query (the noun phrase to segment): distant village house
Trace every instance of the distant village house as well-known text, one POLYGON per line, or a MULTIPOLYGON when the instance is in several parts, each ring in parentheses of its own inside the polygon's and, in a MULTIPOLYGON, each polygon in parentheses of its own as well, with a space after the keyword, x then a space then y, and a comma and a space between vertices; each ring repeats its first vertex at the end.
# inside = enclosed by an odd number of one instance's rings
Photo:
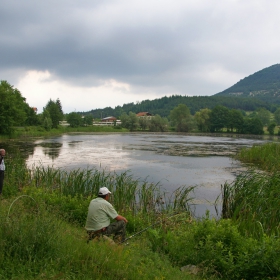
POLYGON ((121 125, 121 121, 117 119, 117 118, 113 116, 109 116, 109 117, 102 118, 100 122, 94 122, 93 120, 93 125, 100 126, 109 125, 107 126, 112 125, 110 126, 117 125, 121 125))
POLYGON ((110 117, 106 117, 102 119, 101 118, 101 122, 113 122, 117 120, 117 118, 112 116, 108 116, 110 117))
POLYGON ((31 107, 36 114, 38 110, 36 107, 35 107, 31 107))
POLYGON ((151 119, 153 115, 151 113, 147 112, 140 112, 136 114, 136 116, 142 118, 151 119))

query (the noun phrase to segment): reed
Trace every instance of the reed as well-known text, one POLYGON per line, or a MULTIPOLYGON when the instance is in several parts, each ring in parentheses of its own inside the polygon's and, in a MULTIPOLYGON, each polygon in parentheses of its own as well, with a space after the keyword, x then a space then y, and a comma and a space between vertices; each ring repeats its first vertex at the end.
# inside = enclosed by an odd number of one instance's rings
POLYGON ((137 215, 141 221, 147 224, 155 219, 159 213, 169 213, 173 211, 189 211, 188 204, 190 200, 189 194, 194 187, 188 187, 181 188, 169 195, 162 190, 159 184, 149 183, 146 180, 142 181, 136 179, 127 171, 119 174, 105 170, 89 169, 82 169, 68 171, 54 168, 49 166, 45 167, 43 165, 33 166, 29 169, 23 160, 18 157, 13 157, 8 164, 9 166, 7 179, 6 181, 7 187, 4 192, 5 197, 16 195, 19 191, 29 195, 41 196, 45 198, 45 202, 54 207, 61 210, 68 219, 72 221, 76 220, 79 224, 84 224, 85 217, 89 201, 93 198, 97 196, 99 188, 105 186, 112 191, 111 201, 117 210, 122 214, 127 215, 135 220, 137 215))
POLYGON ((246 163, 251 163, 266 171, 275 171, 279 170, 280 166, 280 144, 278 143, 267 143, 263 145, 254 145, 253 147, 249 148, 244 148, 238 153, 237 158, 242 161, 246 163))
POLYGON ((280 183, 280 173, 276 172, 269 174, 254 170, 250 170, 241 174, 240 174, 234 182, 230 184, 224 184, 223 189, 223 203, 222 218, 232 218, 238 225, 240 230, 245 234, 257 237, 262 237, 264 233, 268 235, 274 235, 278 236, 280 223, 280 212, 279 203, 280 191, 279 187, 280 183))

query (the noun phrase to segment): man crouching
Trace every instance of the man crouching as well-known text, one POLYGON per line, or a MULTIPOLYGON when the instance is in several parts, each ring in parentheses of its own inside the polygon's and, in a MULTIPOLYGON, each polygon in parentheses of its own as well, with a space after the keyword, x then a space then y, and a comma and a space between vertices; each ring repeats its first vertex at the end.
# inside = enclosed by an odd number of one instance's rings
POLYGON ((102 235, 108 236, 114 234, 113 240, 117 243, 121 243, 125 240, 126 232, 126 223, 128 222, 126 218, 118 214, 112 205, 108 202, 110 197, 111 192, 105 187, 99 189, 98 197, 92 200, 89 205, 87 218, 85 227, 88 233, 89 237, 88 241, 96 237, 100 237, 102 235), (110 218, 117 220, 110 224, 110 218))

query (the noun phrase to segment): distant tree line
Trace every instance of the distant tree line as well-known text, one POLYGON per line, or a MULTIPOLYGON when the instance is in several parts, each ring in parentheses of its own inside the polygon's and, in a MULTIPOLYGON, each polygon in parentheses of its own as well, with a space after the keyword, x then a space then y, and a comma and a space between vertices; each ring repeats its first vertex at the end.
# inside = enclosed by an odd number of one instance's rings
MULTIPOLYGON (((135 105, 132 103, 116 107, 115 110, 109 107, 99 111, 100 115, 96 119, 111 115, 120 118, 122 122, 122 127, 129 129, 130 131, 139 130, 155 131, 162 132, 172 130, 179 132, 190 132, 194 131, 209 132, 219 132, 224 131, 248 134, 263 134, 263 127, 266 126, 270 134, 274 133, 275 127, 280 125, 280 107, 275 107, 257 100, 225 97, 194 97, 172 96, 151 101, 145 100, 135 105), (140 111, 149 112, 153 114, 153 118, 137 117, 136 114, 140 111), (162 115, 153 112, 161 111, 160 106, 169 108, 168 115, 167 112, 162 115), (134 110, 126 112, 129 108, 134 110), (241 100, 245 101, 240 105, 241 100), (234 107, 243 107, 238 109, 234 107), (184 102, 177 104, 180 101, 184 102)), ((0 134, 11 134, 16 126, 38 126, 46 130, 58 128, 60 121, 65 120, 73 127, 93 125, 94 113, 90 113, 72 112, 68 114, 64 114, 60 100, 49 100, 44 108, 42 113, 38 114, 27 104, 25 99, 18 90, 5 81, 1 81, 0 86, 0 134)))
POLYGON ((206 132, 233 132, 243 134, 251 134, 260 135, 264 133, 264 126, 267 126, 270 134, 273 135, 275 127, 280 124, 280 107, 273 114, 265 108, 261 108, 248 114, 240 110, 232 109, 228 109, 227 107, 220 105, 215 106, 212 110, 207 108, 202 109, 198 111, 193 115, 191 113, 188 107, 184 104, 180 104, 172 110, 170 112, 169 118, 163 118, 158 115, 151 117, 137 117, 135 113, 131 112, 129 114, 123 113, 120 118, 122 122, 122 126, 132 131, 139 129, 153 131, 167 131, 171 128, 178 132, 190 132, 195 131, 206 132))
POLYGON ((159 99, 151 100, 146 100, 136 103, 137 104, 131 103, 125 104, 122 106, 117 106, 114 108, 108 107, 101 109, 92 110, 87 112, 79 112, 80 114, 87 115, 92 115, 94 119, 99 119, 103 116, 111 116, 120 117, 124 113, 129 114, 129 112, 137 113, 140 112, 150 112, 155 115, 159 115, 163 117, 169 117, 170 112, 172 109, 180 104, 185 104, 189 109, 191 114, 194 114, 201 109, 207 108, 212 109, 218 105, 222 105, 230 109, 238 109, 244 111, 254 111, 260 108, 264 108, 272 112, 274 112, 278 107, 273 103, 265 102, 260 100, 256 98, 229 96, 196 96, 192 97, 177 95, 173 95, 169 97, 163 97, 159 99))

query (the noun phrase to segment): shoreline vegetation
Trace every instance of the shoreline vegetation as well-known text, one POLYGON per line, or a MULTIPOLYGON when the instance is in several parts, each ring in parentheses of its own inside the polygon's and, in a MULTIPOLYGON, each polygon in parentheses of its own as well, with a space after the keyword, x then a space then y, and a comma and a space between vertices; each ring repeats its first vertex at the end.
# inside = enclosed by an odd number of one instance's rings
POLYGON ((131 131, 125 128, 118 126, 91 126, 69 127, 60 126, 57 128, 53 128, 48 131, 41 127, 31 126, 26 127, 15 127, 10 135, 0 135, 0 141, 19 139, 24 139, 42 137, 46 138, 65 134, 78 133, 148 133, 157 134, 155 133, 164 134, 183 134, 187 135, 208 136, 227 137, 242 138, 257 139, 261 139, 280 140, 280 135, 274 134, 275 135, 270 135, 265 126, 264 130, 264 134, 260 135, 254 134, 239 134, 235 132, 229 132, 225 130, 218 132, 203 132, 199 131, 185 132, 178 132, 173 129, 163 132, 154 132, 147 130, 139 130, 131 131))
MULTIPOLYGON (((8 156, 6 160, 7 167, 3 195, 0 199, 0 279, 151 279, 280 279, 280 243, 279 236, 280 214, 280 190, 279 155, 280 147, 279 143, 269 143, 241 150, 236 158, 253 166, 248 171, 240 173, 232 184, 225 183, 222 187, 223 208, 221 218, 217 220, 210 218, 207 212, 203 218, 194 221, 189 207, 193 187, 180 187, 169 198, 160 192, 158 184, 137 181, 125 172, 119 175, 95 170, 76 170, 68 172, 54 168, 38 166, 28 169, 23 159, 18 155, 8 156), (149 229, 129 240, 129 245, 113 246, 105 240, 87 244, 84 226, 89 201, 94 197, 100 186, 105 186, 113 191, 112 202, 118 211, 128 217, 127 233, 129 237, 154 223, 149 229)), ((29 131, 25 136, 40 137, 29 131)), ((44 134, 40 136, 53 136, 44 134)))

